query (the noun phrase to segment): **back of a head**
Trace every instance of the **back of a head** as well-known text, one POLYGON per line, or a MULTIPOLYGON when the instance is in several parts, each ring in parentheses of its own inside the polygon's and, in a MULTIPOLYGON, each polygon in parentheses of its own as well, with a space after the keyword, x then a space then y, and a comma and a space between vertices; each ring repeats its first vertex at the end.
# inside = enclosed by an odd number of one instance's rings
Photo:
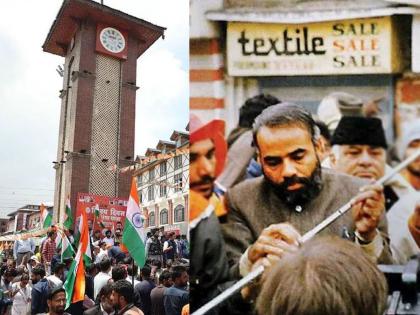
POLYGON ((127 271, 125 265, 117 265, 113 267, 112 272, 112 278, 115 282, 124 279, 126 279, 127 275, 127 271))
POLYGON ((280 100, 273 96, 268 94, 260 94, 246 100, 245 104, 240 108, 239 121, 239 127, 246 128, 252 128, 252 126, 256 117, 261 114, 262 111, 271 106, 280 103, 280 100))
POLYGON ((39 275, 42 279, 45 275, 45 270, 43 266, 41 265, 37 265, 39 266, 35 266, 32 270, 32 273, 36 275, 39 275))
POLYGON ((166 270, 162 272, 159 277, 159 284, 162 284, 163 282, 172 278, 172 276, 171 272, 170 272, 166 270))
POLYGON ((321 237, 304 244, 299 251, 285 256, 280 263, 267 272, 263 280, 262 288, 257 301, 257 310, 260 315, 355 315, 382 315, 386 307, 387 295, 387 286, 385 278, 375 265, 362 251, 358 246, 351 242, 335 237, 321 237))
POLYGON ((129 276, 137 276, 138 271, 138 267, 135 263, 134 265, 130 264, 131 265, 127 265, 127 272, 129 276))
POLYGON ((108 272, 110 267, 111 267, 111 261, 108 257, 104 257, 100 262, 99 265, 101 272, 108 272))
POLYGON ((141 275, 144 277, 148 277, 146 278, 150 277, 151 273, 151 269, 150 266, 146 265, 142 268, 141 269, 141 275))
POLYGON ((187 271, 186 267, 179 265, 175 266, 174 266, 171 268, 172 278, 174 282, 177 278, 181 277, 182 274, 187 271))
POLYGON ((332 133, 334 131, 339 121, 342 116, 362 116, 362 111, 363 101, 359 98, 351 94, 343 92, 333 92, 324 97, 321 101, 319 105, 317 110, 317 114, 320 120, 324 122, 332 133))
POLYGON ((65 264, 60 262, 58 263, 56 263, 53 269, 53 273, 56 274, 57 274, 64 270, 65 266, 65 264))

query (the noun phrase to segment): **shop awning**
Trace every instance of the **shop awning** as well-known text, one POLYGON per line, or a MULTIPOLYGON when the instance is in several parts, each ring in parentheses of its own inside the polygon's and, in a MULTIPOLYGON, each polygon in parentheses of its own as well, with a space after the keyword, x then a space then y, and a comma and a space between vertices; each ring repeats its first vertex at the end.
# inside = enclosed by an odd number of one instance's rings
POLYGON ((208 11, 206 14, 206 18, 212 21, 246 22, 261 23, 272 23, 291 24, 310 23, 330 21, 375 17, 397 15, 407 15, 420 14, 420 8, 407 6, 400 6, 398 7, 361 8, 359 9, 344 9, 317 11, 289 11, 289 12, 259 8, 254 9, 246 8, 231 8, 214 11, 208 11))

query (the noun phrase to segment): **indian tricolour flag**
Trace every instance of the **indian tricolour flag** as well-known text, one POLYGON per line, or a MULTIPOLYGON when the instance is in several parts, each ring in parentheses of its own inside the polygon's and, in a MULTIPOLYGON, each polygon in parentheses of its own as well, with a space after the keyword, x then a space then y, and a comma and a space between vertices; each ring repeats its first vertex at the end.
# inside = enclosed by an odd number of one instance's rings
POLYGON ((81 230, 81 235, 76 256, 72 263, 67 275, 67 279, 63 286, 66 292, 66 310, 70 305, 71 303, 75 303, 84 300, 85 290, 85 260, 91 261, 90 252, 89 232, 86 212, 83 208, 82 213, 80 220, 81 230), (89 253, 89 256, 86 254, 89 253))
POLYGON ((70 200, 68 196, 66 200, 65 218, 64 223, 63 222, 64 227, 68 229, 72 229, 74 224, 73 220, 72 209, 71 211, 70 200))
POLYGON ((41 204, 40 208, 42 223, 43 221, 42 226, 43 228, 47 228, 51 226, 52 222, 52 216, 47 209, 44 204, 41 204))
POLYGON ((140 268, 144 266, 146 257, 145 252, 145 245, 146 235, 143 223, 143 217, 140 208, 139 204, 139 200, 137 190, 137 186, 136 177, 133 177, 132 182, 129 200, 128 202, 125 221, 124 230, 122 240, 124 246, 129 252, 137 264, 140 268))
POLYGON ((75 254, 74 250, 69 240, 66 235, 63 235, 62 239, 61 254, 61 262, 68 258, 72 258, 76 255, 75 254))

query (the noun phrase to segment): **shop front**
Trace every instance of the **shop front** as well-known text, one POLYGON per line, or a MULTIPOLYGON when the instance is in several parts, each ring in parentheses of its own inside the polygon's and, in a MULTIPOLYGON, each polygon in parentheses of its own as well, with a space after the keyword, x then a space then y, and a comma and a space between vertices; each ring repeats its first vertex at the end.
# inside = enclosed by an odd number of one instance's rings
MULTIPOLYGON (((318 106, 324 97, 333 92, 346 92, 354 95, 366 102, 373 101, 380 105, 380 115, 383 120, 389 142, 393 140, 393 112, 397 81, 407 65, 404 43, 409 42, 404 31, 409 25, 407 19, 386 16, 380 17, 301 24, 288 24, 227 22, 226 56, 227 64, 227 76, 233 78, 233 82, 238 81, 247 86, 253 86, 254 93, 269 93, 284 101, 293 102, 304 106, 315 114, 318 106)), ((226 111, 232 115, 227 117, 229 130, 237 123, 237 114, 242 103, 230 101, 234 108, 226 111)))

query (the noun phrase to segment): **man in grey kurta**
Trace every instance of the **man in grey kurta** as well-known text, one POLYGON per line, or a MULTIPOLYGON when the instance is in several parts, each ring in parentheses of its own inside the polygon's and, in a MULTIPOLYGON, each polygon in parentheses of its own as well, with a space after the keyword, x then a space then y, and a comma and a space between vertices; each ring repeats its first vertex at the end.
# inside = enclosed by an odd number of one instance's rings
POLYGON ((392 259, 386 234, 386 220, 384 214, 384 200, 381 187, 370 185, 366 187, 367 181, 321 169, 318 155, 319 149, 319 132, 310 114, 301 107, 284 103, 267 108, 256 120, 254 127, 254 143, 257 147, 264 176, 244 182, 227 191, 227 201, 229 212, 226 223, 222 225, 231 271, 235 277, 243 276, 249 272, 255 263, 275 257, 280 257, 284 251, 293 250, 301 236, 358 194, 352 210, 337 220, 322 232, 322 234, 333 234, 353 239, 376 261, 383 263, 391 263, 392 259))

